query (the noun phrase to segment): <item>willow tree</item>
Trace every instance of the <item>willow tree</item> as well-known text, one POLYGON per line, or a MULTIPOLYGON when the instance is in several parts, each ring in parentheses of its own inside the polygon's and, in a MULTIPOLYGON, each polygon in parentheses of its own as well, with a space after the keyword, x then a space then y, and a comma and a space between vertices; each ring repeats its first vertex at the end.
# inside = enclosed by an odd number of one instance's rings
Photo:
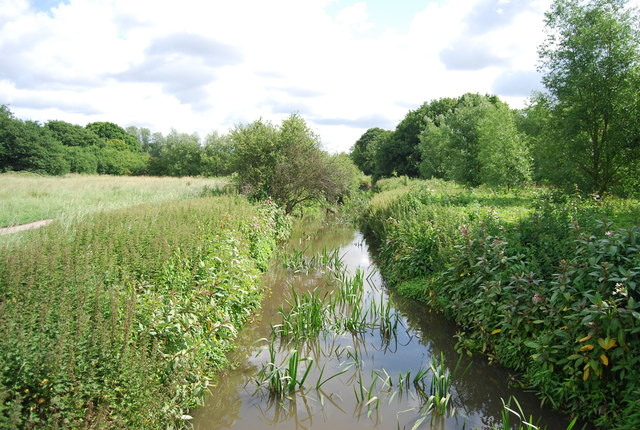
POLYGON ((552 113, 551 126, 558 132, 549 146, 555 157, 561 157, 579 172, 581 177, 571 179, 594 192, 603 193, 621 178, 622 172, 640 159, 640 135, 638 126, 640 110, 640 61, 638 21, 637 13, 621 0, 555 0, 546 16, 547 39, 539 49, 540 66, 552 113))
POLYGON ((327 200, 333 203, 351 191, 354 177, 359 172, 348 157, 331 156, 322 150, 319 136, 313 132, 299 115, 293 113, 278 126, 259 120, 246 125, 239 125, 229 134, 233 147, 234 169, 237 173, 237 182, 242 192, 258 198, 271 198, 289 213, 305 202, 327 200))

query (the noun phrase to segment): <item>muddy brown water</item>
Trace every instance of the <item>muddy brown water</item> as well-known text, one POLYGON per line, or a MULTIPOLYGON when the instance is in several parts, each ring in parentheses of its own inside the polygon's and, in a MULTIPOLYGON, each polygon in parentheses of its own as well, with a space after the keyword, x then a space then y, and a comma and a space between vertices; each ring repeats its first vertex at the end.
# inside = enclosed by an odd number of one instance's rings
MULTIPOLYGON (((428 368, 433 359, 443 357, 452 380, 451 403, 456 412, 442 416, 428 415, 418 429, 458 429, 489 428, 499 422, 504 400, 514 395, 527 415, 531 415, 550 430, 567 428, 568 418, 540 407, 539 402, 532 394, 510 386, 511 376, 507 370, 497 365, 489 365, 483 357, 461 358, 454 350, 456 326, 436 312, 430 312, 424 305, 401 297, 390 292, 377 272, 363 236, 352 228, 341 225, 309 226, 295 234, 290 245, 311 254, 338 247, 348 270, 353 273, 358 267, 365 272, 365 300, 387 301, 392 296, 393 309, 400 321, 396 334, 390 338, 382 337, 378 328, 373 328, 359 335, 327 333, 300 350, 301 355, 314 359, 305 391, 283 400, 275 400, 256 384, 254 377, 268 360, 265 343, 257 340, 270 337, 271 325, 281 321, 277 311, 291 294, 291 282, 299 290, 326 290, 334 287, 320 274, 296 276, 281 267, 273 267, 263 279, 268 290, 259 315, 241 333, 238 345, 230 359, 238 365, 218 379, 207 398, 204 405, 191 412, 193 426, 197 429, 259 429, 266 428, 289 429, 411 429, 422 416, 421 407, 424 402, 415 390, 398 390, 399 376, 411 371, 411 378, 422 368, 428 368), (327 382, 318 390, 313 388, 324 365, 324 378, 347 369, 345 373, 327 382), (364 401, 358 401, 359 377, 367 391, 376 382, 364 401), (378 399, 366 404, 368 399, 374 397, 378 399)), ((286 360, 291 345, 279 345, 278 362, 286 360)))

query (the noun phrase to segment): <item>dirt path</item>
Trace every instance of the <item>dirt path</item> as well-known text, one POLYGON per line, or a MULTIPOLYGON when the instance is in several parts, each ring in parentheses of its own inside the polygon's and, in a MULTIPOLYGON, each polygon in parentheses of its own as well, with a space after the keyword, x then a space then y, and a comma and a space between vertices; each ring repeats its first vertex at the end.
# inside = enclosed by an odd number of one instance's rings
POLYGON ((25 230, 33 229, 41 227, 50 223, 54 220, 52 219, 46 219, 30 223, 12 227, 0 228, 0 235, 10 234, 13 233, 25 230))

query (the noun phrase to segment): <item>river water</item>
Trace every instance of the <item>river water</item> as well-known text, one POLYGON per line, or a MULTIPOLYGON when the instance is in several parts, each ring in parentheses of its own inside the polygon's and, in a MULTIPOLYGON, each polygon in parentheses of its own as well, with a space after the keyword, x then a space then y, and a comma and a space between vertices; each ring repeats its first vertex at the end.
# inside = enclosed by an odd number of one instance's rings
MULTIPOLYGON (((357 269, 364 271, 364 302, 386 303, 391 295, 391 311, 399 323, 392 336, 384 335, 379 327, 371 327, 360 333, 325 333, 316 340, 298 348, 301 356, 313 358, 305 390, 283 399, 275 399, 256 383, 255 377, 269 359, 265 338, 270 338, 271 326, 281 322, 278 310, 291 296, 291 284, 298 291, 312 291, 327 292, 336 286, 320 273, 297 275, 276 265, 263 277, 267 291, 260 313, 241 333, 237 348, 230 357, 237 367, 220 377, 203 406, 191 412, 195 429, 256 429, 266 428, 289 429, 412 429, 417 424, 419 429, 460 429, 489 428, 500 421, 504 401, 515 395, 523 411, 551 430, 566 428, 569 419, 539 407, 539 402, 532 394, 510 387, 512 378, 508 371, 497 365, 490 365, 481 357, 461 357, 454 351, 456 327, 439 314, 428 310, 424 305, 401 297, 388 290, 376 269, 363 236, 352 228, 327 224, 319 226, 308 225, 294 233, 290 246, 311 255, 325 249, 341 248, 339 252, 349 272, 354 274, 357 269), (434 359, 438 362, 443 361, 451 382, 448 412, 443 414, 425 414, 425 399, 412 384, 401 379, 409 373, 411 380, 422 369, 428 369, 434 359), (316 389, 317 382, 335 374, 340 374, 316 389)), ((284 343, 277 346, 279 362, 285 361, 292 346, 284 343)), ((426 386, 434 375, 431 371, 425 378, 426 386)))

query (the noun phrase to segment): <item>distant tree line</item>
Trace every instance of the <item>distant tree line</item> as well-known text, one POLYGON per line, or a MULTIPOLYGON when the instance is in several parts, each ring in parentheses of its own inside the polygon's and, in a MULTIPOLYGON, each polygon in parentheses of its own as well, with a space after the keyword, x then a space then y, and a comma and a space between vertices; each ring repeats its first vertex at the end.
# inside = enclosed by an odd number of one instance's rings
POLYGON ((409 112, 393 131, 371 128, 364 133, 351 149, 350 156, 358 167, 375 178, 403 175, 425 178, 444 178, 471 186, 483 184, 510 187, 533 181, 600 194, 610 192, 625 195, 640 194, 640 37, 638 12, 627 6, 624 0, 555 0, 546 16, 547 39, 539 49, 540 64, 545 91, 534 95, 526 109, 513 110, 493 95, 466 94, 457 98, 444 98, 427 102, 417 109, 409 112))
POLYGON ((147 128, 129 127, 125 129, 111 122, 92 122, 83 127, 62 121, 54 120, 41 124, 37 122, 15 118, 7 106, 0 105, 0 172, 15 171, 29 171, 44 174, 56 175, 72 173, 125 175, 188 176, 216 176, 229 175, 232 171, 231 157, 233 145, 228 136, 223 136, 214 132, 201 141, 197 134, 179 133, 173 130, 165 136, 161 133, 153 133, 147 128))

